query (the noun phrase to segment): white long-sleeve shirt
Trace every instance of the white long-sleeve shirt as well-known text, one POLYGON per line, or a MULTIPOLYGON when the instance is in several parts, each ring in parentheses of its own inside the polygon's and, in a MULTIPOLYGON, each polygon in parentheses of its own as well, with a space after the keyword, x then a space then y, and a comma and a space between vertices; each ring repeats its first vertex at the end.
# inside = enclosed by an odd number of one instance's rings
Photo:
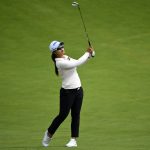
POLYGON ((58 69, 59 73, 60 77, 61 75, 62 81, 62 88, 67 89, 74 89, 80 87, 81 87, 81 82, 78 74, 76 69, 78 68, 76 67, 84 63, 88 60, 89 54, 87 51, 86 53, 77 60, 74 59, 69 57, 66 55, 65 54, 63 58, 55 58, 56 62, 56 65, 58 69))

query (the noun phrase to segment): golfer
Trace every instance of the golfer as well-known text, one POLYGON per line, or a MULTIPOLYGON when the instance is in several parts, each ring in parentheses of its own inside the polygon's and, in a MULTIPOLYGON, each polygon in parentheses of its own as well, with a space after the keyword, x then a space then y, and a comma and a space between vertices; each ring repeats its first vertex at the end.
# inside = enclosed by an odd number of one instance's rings
POLYGON ((77 72, 76 68, 84 63, 95 54, 92 48, 88 48, 84 55, 82 56, 77 60, 74 59, 69 57, 70 56, 65 55, 64 44, 63 42, 56 41, 52 41, 49 46, 50 50, 52 54, 52 59, 54 62, 55 68, 55 72, 57 76, 61 76, 62 80, 62 86, 60 90, 60 108, 58 116, 56 116, 49 127, 46 131, 44 137, 42 141, 43 146, 47 147, 57 129, 66 118, 71 110, 71 118, 72 116, 71 125, 71 137, 70 141, 65 145, 68 147, 77 147, 77 143, 76 138, 79 137, 79 131, 80 113, 83 97, 83 90, 81 86, 81 82, 77 72))

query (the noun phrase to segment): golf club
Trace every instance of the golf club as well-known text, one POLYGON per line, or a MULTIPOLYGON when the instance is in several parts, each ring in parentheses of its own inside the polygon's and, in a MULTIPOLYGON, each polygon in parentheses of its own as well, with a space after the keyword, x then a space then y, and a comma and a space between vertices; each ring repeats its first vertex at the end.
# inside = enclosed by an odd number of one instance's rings
POLYGON ((79 12, 83 25, 86 37, 88 41, 89 47, 92 47, 91 44, 88 34, 86 28, 83 18, 80 7, 79 3, 75 2, 73 2, 72 5, 73 7, 77 7, 78 8, 79 12))

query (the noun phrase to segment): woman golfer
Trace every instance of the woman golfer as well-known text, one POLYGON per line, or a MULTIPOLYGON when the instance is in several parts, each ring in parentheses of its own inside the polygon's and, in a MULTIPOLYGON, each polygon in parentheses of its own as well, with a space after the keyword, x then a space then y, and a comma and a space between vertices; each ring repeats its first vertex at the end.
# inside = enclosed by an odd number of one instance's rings
POLYGON ((62 86, 60 90, 60 108, 58 116, 56 116, 49 127, 46 131, 44 137, 42 141, 43 146, 47 147, 52 138, 52 137, 58 128, 61 124, 66 118, 71 110, 71 118, 72 116, 71 125, 71 137, 70 141, 65 145, 68 147, 77 147, 77 144, 76 139, 79 135, 80 112, 82 104, 83 96, 83 90, 81 86, 81 82, 77 72, 76 67, 77 67, 84 63, 95 54, 92 48, 88 48, 84 55, 82 56, 77 60, 76 60, 65 55, 64 47, 64 43, 62 42, 56 41, 52 41, 49 46, 50 50, 52 53, 52 59, 54 62, 56 75, 60 75, 62 79, 62 86))

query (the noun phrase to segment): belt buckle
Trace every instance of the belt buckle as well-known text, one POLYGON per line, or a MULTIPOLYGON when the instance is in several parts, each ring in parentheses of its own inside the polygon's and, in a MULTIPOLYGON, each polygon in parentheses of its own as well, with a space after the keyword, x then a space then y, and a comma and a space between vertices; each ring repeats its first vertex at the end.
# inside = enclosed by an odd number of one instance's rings
POLYGON ((80 87, 78 87, 77 90, 80 90, 80 87))

